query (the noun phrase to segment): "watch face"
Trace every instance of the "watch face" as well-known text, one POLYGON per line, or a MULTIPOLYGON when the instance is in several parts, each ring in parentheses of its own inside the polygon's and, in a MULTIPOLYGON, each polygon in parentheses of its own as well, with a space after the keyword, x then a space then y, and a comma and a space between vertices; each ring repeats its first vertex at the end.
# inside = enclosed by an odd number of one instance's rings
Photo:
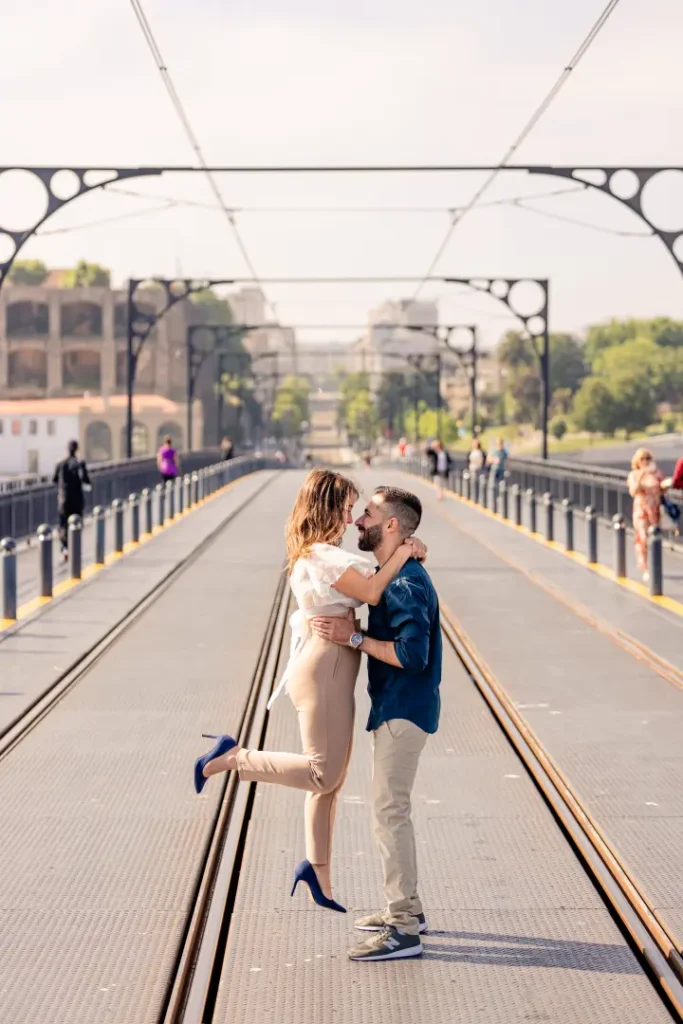
POLYGON ((357 648, 362 644, 363 640, 363 634, 359 633, 354 633, 350 638, 349 642, 352 647, 357 648))

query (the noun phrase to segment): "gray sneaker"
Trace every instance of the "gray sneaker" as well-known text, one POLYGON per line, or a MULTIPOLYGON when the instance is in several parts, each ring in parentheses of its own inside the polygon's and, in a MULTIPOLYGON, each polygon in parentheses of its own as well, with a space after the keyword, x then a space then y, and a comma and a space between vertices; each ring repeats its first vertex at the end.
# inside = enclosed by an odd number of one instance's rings
POLYGON ((349 950, 348 955, 350 960, 359 961, 379 961, 422 956, 423 948, 419 935, 409 935, 391 926, 386 926, 375 935, 349 950))
MULTIPOLYGON (((354 925, 357 930, 366 931, 380 931, 386 927, 386 912, 382 910, 356 920, 354 925)), ((419 933, 423 934, 427 932, 428 927, 424 913, 416 915, 419 925, 419 933)))

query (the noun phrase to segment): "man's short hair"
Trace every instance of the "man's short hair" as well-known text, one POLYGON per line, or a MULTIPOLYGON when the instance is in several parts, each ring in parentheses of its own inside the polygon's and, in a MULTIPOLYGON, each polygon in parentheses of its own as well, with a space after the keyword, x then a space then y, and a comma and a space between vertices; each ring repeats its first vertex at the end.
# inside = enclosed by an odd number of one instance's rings
POLYGON ((401 488, 387 486, 375 488, 374 495, 382 497, 384 504, 387 508, 389 515, 397 519, 402 537, 411 536, 419 526, 422 515, 422 506, 420 500, 416 495, 401 488))

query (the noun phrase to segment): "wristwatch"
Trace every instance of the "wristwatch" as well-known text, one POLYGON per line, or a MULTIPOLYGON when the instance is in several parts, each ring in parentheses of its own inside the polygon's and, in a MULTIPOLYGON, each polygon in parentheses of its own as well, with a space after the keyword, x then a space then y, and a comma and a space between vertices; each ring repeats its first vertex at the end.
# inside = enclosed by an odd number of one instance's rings
POLYGON ((348 642, 349 646, 355 650, 359 649, 365 638, 363 633, 354 632, 350 637, 348 642))

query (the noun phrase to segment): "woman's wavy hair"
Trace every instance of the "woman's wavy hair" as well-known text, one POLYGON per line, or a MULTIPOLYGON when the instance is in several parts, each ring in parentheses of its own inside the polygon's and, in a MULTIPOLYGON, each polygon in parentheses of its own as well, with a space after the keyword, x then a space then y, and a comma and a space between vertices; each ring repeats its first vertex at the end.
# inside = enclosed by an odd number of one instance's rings
POLYGON ((309 555, 313 544, 318 543, 338 544, 343 536, 346 526, 346 511, 349 498, 357 499, 359 492, 357 486, 349 479, 339 473, 324 469, 314 469, 308 475, 297 495, 294 506, 287 522, 285 532, 288 569, 290 573, 298 559, 309 555))

